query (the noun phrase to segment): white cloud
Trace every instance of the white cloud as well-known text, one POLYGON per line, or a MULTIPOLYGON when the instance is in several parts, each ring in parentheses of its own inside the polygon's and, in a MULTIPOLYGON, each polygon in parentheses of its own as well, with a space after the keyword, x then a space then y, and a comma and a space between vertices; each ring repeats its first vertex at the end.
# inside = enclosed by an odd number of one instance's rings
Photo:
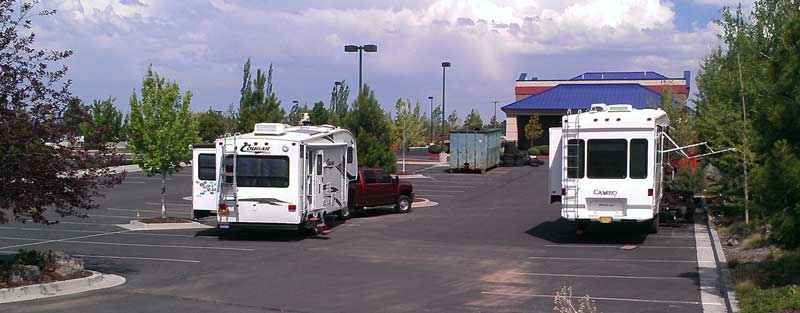
POLYGON ((674 25, 675 9, 671 3, 648 0, 517 1, 443 0, 400 7, 393 3, 360 3, 353 7, 338 1, 334 7, 309 4, 307 8, 277 8, 283 4, 213 0, 205 3, 149 0, 99 1, 72 0, 42 3, 43 7, 56 7, 60 14, 38 27, 43 45, 76 50, 72 70, 78 94, 86 98, 113 95, 125 100, 133 88, 138 87, 146 65, 152 63, 160 72, 192 89, 196 108, 218 107, 237 102, 243 60, 250 56, 258 67, 275 63, 275 87, 286 104, 295 99, 311 103, 319 99, 327 101, 333 80, 345 79, 354 84, 357 80, 357 56, 342 51, 343 44, 378 43, 379 52, 364 55, 365 81, 375 88, 381 102, 388 108, 398 97, 418 99, 441 94, 441 61, 453 61, 453 68, 448 69, 448 107, 456 107, 464 115, 474 105, 487 106, 491 100, 513 100, 513 79, 523 70, 545 78, 567 77, 587 70, 656 70, 668 75, 679 75, 685 69, 696 70, 698 61, 716 41, 714 26, 706 25, 690 32, 679 32, 674 25))

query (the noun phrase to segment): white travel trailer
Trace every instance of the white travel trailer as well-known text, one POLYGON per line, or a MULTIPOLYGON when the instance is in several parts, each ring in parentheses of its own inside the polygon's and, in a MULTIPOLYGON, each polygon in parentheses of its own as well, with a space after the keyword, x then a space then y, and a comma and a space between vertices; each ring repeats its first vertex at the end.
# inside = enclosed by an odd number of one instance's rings
POLYGON ((670 123, 665 112, 659 109, 633 109, 631 105, 619 104, 614 105, 594 104, 589 111, 564 115, 561 128, 549 128, 549 169, 551 202, 561 201, 561 217, 578 223, 579 231, 590 222, 610 223, 617 222, 650 222, 650 232, 657 232, 659 220, 658 216, 663 185, 662 166, 666 136, 664 132, 670 123))
POLYGON ((194 217, 216 215, 219 228, 242 227, 262 227, 321 231, 324 226, 324 218, 334 213, 346 218, 350 215, 348 207, 348 183, 357 177, 358 169, 356 143, 351 133, 347 130, 328 125, 318 126, 291 126, 275 123, 261 123, 255 125, 254 133, 236 134, 217 139, 214 143, 213 157, 215 168, 210 169, 212 157, 206 148, 195 149, 193 200, 194 217), (213 181, 209 181, 211 171, 215 173, 213 181))

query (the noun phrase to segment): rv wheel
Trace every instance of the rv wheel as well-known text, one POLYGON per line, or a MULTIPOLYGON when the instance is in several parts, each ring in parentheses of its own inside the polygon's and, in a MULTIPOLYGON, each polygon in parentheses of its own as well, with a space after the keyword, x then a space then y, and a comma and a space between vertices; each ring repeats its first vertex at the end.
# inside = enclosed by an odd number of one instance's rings
POLYGON ((411 201, 410 197, 403 195, 401 195, 398 199, 397 203, 395 207, 396 212, 401 213, 406 213, 410 212, 411 208, 411 201))

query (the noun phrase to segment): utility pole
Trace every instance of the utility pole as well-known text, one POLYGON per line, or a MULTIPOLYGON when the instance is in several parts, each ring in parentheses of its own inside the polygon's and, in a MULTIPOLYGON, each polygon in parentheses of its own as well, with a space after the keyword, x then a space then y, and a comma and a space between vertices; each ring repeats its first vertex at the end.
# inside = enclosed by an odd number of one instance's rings
MULTIPOLYGON (((497 107, 497 103, 500 101, 494 100, 493 102, 494 104, 494 108, 493 119, 496 123, 497 122, 496 113, 497 107)), ((494 127, 494 125, 491 126, 494 127)))
POLYGON ((434 142, 434 131, 433 116, 432 112, 433 108, 433 101, 434 97, 433 96, 429 96, 428 98, 430 101, 430 116, 429 120, 430 134, 430 140, 431 146, 434 142))

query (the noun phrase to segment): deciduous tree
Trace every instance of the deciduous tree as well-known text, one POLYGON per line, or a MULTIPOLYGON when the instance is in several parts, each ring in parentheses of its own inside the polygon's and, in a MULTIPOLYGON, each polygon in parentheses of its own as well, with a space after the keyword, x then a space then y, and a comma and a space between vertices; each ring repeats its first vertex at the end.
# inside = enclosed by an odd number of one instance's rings
POLYGON ((150 65, 142 84, 140 100, 134 90, 130 100, 129 146, 136 155, 135 163, 139 165, 147 176, 160 175, 162 184, 161 191, 161 201, 162 217, 166 217, 166 206, 165 202, 166 188, 166 177, 180 170, 184 163, 191 161, 191 152, 189 145, 199 142, 197 121, 193 118, 189 106, 192 94, 187 90, 182 96, 177 82, 168 81, 164 78, 159 76, 150 65))
POLYGON ((94 148, 111 143, 115 143, 119 141, 122 136, 123 123, 122 114, 115 106, 113 97, 101 100, 94 100, 90 108, 88 117, 80 126, 81 133, 84 137, 84 142, 87 147, 94 148))
POLYGON ((198 124, 200 138, 205 142, 212 142, 227 132, 228 132, 227 127, 229 123, 228 118, 221 112, 209 108, 208 111, 195 114, 195 118, 198 124))
POLYGON ((99 195, 98 189, 113 186, 122 180, 124 173, 115 174, 108 167, 119 163, 119 159, 103 146, 97 153, 89 153, 77 144, 77 129, 66 125, 63 119, 69 103, 75 99, 69 94, 70 82, 65 78, 69 69, 62 63, 72 55, 72 51, 57 51, 40 49, 34 46, 33 21, 52 15, 55 11, 35 11, 33 2, 24 1, 0 0, 0 223, 30 220, 39 223, 48 223, 47 211, 51 210, 63 217, 69 215, 86 216, 85 211, 97 207, 93 199, 99 195))
POLYGON ((539 138, 543 135, 543 129, 539 119, 539 114, 534 114, 529 118, 528 122, 524 128, 524 134, 526 139, 530 140, 532 146, 534 146, 534 141, 539 138))

